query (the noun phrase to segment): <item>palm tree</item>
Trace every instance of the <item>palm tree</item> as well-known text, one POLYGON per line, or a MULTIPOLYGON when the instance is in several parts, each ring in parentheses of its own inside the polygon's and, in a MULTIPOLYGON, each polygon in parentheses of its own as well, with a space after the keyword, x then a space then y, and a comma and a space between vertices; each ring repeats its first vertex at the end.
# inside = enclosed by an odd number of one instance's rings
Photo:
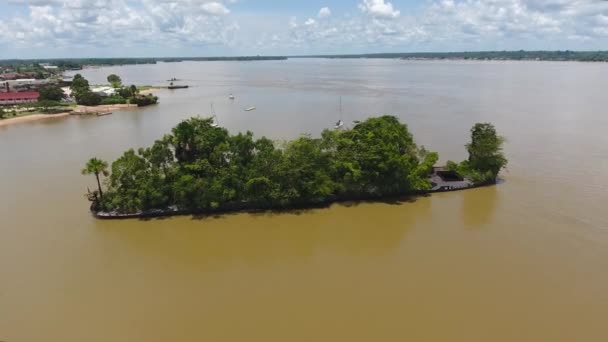
POLYGON ((101 199, 103 196, 100 180, 100 173, 107 177, 109 175, 108 168, 108 164, 107 162, 97 158, 92 158, 86 163, 85 168, 82 169, 82 174, 87 175, 94 174, 96 178, 98 186, 100 197, 101 199))

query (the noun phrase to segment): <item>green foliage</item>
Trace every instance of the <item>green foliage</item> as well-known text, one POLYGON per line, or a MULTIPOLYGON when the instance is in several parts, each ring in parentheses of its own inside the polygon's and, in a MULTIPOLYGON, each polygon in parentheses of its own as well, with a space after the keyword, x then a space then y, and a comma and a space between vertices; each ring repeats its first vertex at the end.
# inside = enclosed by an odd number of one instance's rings
POLYGON ((129 101, 128 100, 120 96, 111 96, 113 97, 102 98, 100 104, 103 105, 125 104, 129 101))
POLYGON ((5 110, 2 108, 0 108, 0 119, 4 119, 6 114, 5 110))
POLYGON ((96 106, 100 104, 102 100, 100 96, 94 93, 90 90, 89 82, 83 77, 79 74, 76 74, 73 78, 70 88, 73 96, 78 104, 88 106, 96 106))
POLYGON ((91 174, 95 175, 98 186, 98 192, 100 197, 103 201, 103 193, 100 180, 100 175, 107 176, 109 175, 108 168, 108 164, 107 162, 97 158, 92 158, 86 163, 84 168, 80 171, 84 175, 89 175, 91 174))
POLYGON ((465 146, 469 153, 469 162, 471 169, 476 170, 484 174, 488 173, 492 174, 495 179, 501 169, 507 165, 507 161, 502 151, 502 146, 504 142, 504 138, 497 135, 496 129, 492 124, 486 123, 477 123, 471 130, 471 142, 465 146))
POLYGON ((80 93, 85 93, 90 91, 90 88, 88 80, 87 80, 80 74, 76 74, 73 78, 70 86, 73 96, 77 96, 80 93))
POLYGON ((77 104, 87 106, 96 106, 100 104, 101 104, 102 99, 99 95, 88 90, 83 92, 76 93, 75 97, 77 104))
POLYGON ((39 91, 40 96, 39 97, 39 101, 61 101, 67 97, 61 88, 55 85, 47 85, 40 88, 39 91))
POLYGON ((130 103, 135 104, 139 107, 147 106, 149 105, 156 104, 158 101, 158 97, 151 95, 137 95, 129 99, 130 103))
POLYGON ((53 107, 61 106, 61 103, 57 101, 51 100, 41 100, 36 103, 33 104, 33 106, 40 108, 47 109, 53 107))
POLYGON ((118 75, 114 74, 112 74, 107 77, 107 81, 110 83, 113 88, 120 88, 122 84, 122 80, 121 79, 118 75))
POLYGON ((260 208, 286 208, 326 203, 338 198, 349 199, 404 194, 412 191, 426 189, 430 186, 427 176, 439 156, 416 146, 406 126, 390 115, 361 122, 352 130, 325 130, 320 138, 302 136, 279 147, 266 137, 255 140, 251 132, 230 135, 226 129, 214 127, 212 119, 192 118, 179 123, 171 133, 148 148, 137 151, 129 150, 113 163, 106 194, 98 203, 101 208, 127 213, 172 207, 187 209, 209 209, 233 207, 260 208))
POLYGON ((471 142, 466 145, 467 150, 469 153, 469 159, 458 164, 451 161, 447 162, 446 167, 450 170, 456 171, 462 175, 470 179, 475 183, 495 182, 499 173, 507 164, 507 160, 504 155, 502 146, 504 143, 505 139, 497 134, 495 127, 491 124, 487 123, 476 123, 471 130, 471 142))

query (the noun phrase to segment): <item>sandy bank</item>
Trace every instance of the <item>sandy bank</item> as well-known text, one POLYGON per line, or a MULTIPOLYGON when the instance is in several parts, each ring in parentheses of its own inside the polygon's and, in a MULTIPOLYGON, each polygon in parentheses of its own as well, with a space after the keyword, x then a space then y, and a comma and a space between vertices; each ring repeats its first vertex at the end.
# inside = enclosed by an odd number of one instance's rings
POLYGON ((90 106, 86 106, 78 105, 71 114, 79 115, 82 114, 94 114, 99 113, 110 112, 118 110, 127 109, 137 108, 137 104, 117 104, 113 105, 108 105, 90 106))
POLYGON ((65 117, 71 115, 93 115, 99 113, 112 112, 118 110, 137 108, 137 104, 117 104, 115 105, 103 105, 92 107, 79 105, 72 110, 74 111, 55 114, 34 114, 12 118, 8 118, 0 120, 0 127, 6 126, 14 124, 24 123, 65 117))
POLYGON ((13 124, 24 123, 28 122, 59 118, 68 116, 72 113, 68 112, 63 113, 53 114, 35 114, 24 116, 4 119, 0 120, 0 127, 9 125, 13 124))

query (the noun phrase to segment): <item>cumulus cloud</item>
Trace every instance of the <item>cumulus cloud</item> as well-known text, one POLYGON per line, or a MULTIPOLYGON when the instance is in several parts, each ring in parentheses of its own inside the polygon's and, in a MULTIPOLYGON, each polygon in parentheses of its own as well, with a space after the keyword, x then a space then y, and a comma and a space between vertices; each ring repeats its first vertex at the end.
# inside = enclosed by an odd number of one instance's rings
POLYGON ((327 7, 324 7, 320 9, 318 14, 318 18, 322 19, 325 18, 330 17, 332 13, 331 14, 331 10, 327 7))
POLYGON ((393 4, 384 0, 363 0, 359 7, 362 12, 366 13, 378 18, 388 18, 392 19, 400 17, 400 11, 393 8, 393 4))
POLYGON ((163 48, 206 47, 214 54, 230 51, 235 54, 262 53, 336 52, 369 51, 443 50, 463 48, 480 50, 487 49, 539 48, 544 50, 548 46, 564 49, 573 48, 602 49, 608 42, 608 1, 592 0, 426 0, 421 7, 402 13, 390 0, 359 0, 350 14, 333 13, 329 7, 323 7, 312 18, 294 10, 292 18, 277 14, 273 16, 249 15, 245 21, 234 4, 236 0, 4 0, 21 9, 11 16, 0 14, 0 27, 7 27, 11 30, 0 30, 0 46, 19 47, 26 51, 35 48, 64 48, 68 52, 80 47, 105 49, 115 55, 117 51, 130 51, 124 54, 139 54, 140 50, 154 45, 158 55, 167 53, 163 48), (295 15, 305 19, 299 22, 295 15), (130 47, 125 50, 116 47, 130 47))
POLYGON ((201 7, 203 11, 209 14, 218 16, 221 15, 226 15, 230 13, 230 9, 229 11, 227 7, 222 4, 217 2, 211 2, 207 3, 204 3, 201 7))

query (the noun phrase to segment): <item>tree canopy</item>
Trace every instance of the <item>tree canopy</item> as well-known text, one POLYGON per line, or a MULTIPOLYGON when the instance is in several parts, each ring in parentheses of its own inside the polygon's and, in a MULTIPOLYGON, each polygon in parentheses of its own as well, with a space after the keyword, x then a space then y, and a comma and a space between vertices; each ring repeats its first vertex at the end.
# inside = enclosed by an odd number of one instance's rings
POLYGON ((448 167, 477 182, 495 181, 499 173, 507 164, 507 160, 503 152, 503 146, 505 139, 497 134, 495 127, 489 123, 476 123, 471 130, 471 141, 465 146, 469 154, 469 159, 459 164, 448 162, 448 167))
POLYGON ((41 87, 39 90, 39 101, 60 101, 66 98, 66 95, 60 87, 55 85, 48 85, 41 87))
POLYGON ((108 168, 108 164, 107 162, 97 158, 91 158, 85 165, 85 167, 80 171, 84 175, 88 175, 93 174, 96 178, 98 186, 98 192, 101 198, 103 197, 103 193, 100 180, 100 175, 109 176, 108 168))
POLYGON ((121 79, 118 75, 114 74, 112 74, 107 77, 107 81, 110 83, 113 88, 120 88, 122 84, 122 80, 121 79))
POLYGON ((232 135, 224 128, 214 127, 212 119, 192 118, 179 123, 170 133, 147 148, 127 151, 111 165, 112 174, 107 178, 105 197, 96 204, 100 210, 133 213, 153 209, 173 208, 200 210, 238 206, 252 209, 281 208, 319 204, 342 198, 349 199, 398 195, 431 188, 428 175, 439 156, 417 146, 406 125, 393 116, 382 116, 364 121, 351 129, 337 130, 325 130, 319 139, 306 135, 280 145, 264 137, 257 139, 249 132, 232 135))

